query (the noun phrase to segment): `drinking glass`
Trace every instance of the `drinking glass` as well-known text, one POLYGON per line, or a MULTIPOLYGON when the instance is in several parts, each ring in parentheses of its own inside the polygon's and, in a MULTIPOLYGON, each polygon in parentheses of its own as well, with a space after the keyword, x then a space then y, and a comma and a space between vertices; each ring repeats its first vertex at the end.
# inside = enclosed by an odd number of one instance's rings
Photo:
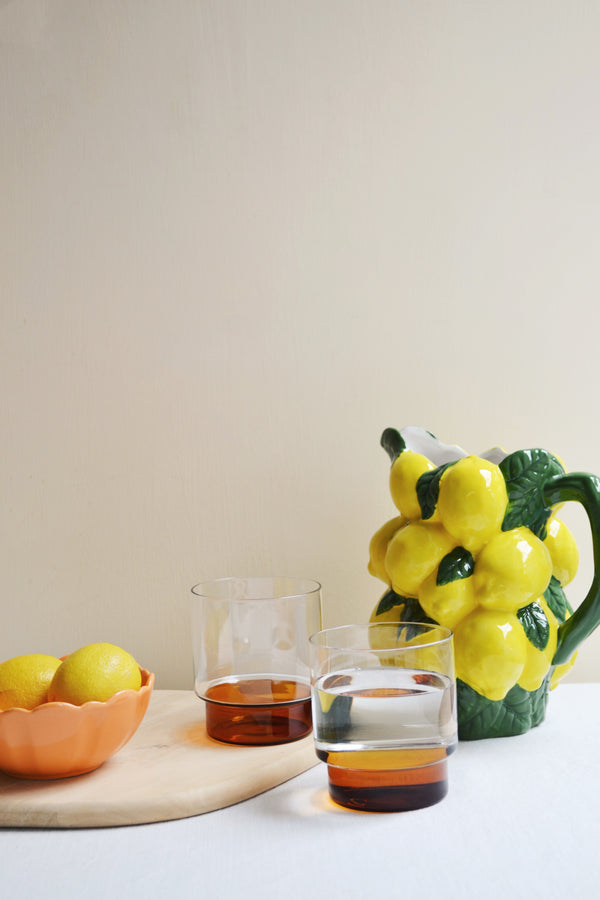
POLYGON ((257 745, 286 743, 305 737, 312 728, 308 637, 321 628, 321 585, 316 581, 302 578, 265 576, 261 577, 226 577, 197 584, 192 589, 192 620, 196 694, 206 703, 206 728, 210 737, 227 743, 257 745))
POLYGON ((393 622, 342 626, 321 631, 310 637, 314 736, 317 757, 327 764, 330 796, 338 804, 353 809, 371 811, 397 811, 421 808, 441 801, 448 791, 447 758, 457 745, 456 696, 452 632, 448 629, 434 624, 393 622))

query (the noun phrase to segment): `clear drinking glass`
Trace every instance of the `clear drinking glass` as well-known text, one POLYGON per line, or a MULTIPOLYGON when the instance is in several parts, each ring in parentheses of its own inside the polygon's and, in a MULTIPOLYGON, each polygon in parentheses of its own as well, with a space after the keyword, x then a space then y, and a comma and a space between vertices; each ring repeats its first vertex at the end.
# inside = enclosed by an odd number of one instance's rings
POLYGON ((330 796, 339 804, 354 809, 373 811, 396 811, 420 808, 439 802, 448 791, 447 758, 457 745, 456 694, 452 632, 435 624, 393 622, 342 626, 321 631, 310 638, 314 735, 317 756, 327 764, 330 796))
POLYGON ((206 726, 209 736, 217 740, 237 744, 278 744, 297 740, 309 734, 312 728, 308 637, 321 628, 321 587, 318 582, 304 578, 266 577, 227 577, 201 583, 192 588, 192 619, 196 694, 206 703, 206 726))

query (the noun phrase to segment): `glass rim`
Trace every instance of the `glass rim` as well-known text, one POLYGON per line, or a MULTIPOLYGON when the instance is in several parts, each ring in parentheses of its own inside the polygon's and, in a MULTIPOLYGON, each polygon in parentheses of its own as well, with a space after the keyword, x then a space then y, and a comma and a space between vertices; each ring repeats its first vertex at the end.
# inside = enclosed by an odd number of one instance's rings
POLYGON ((390 620, 383 622, 357 623, 331 627, 323 629, 309 636, 309 644, 315 648, 351 652, 383 653, 409 651, 425 647, 434 647, 448 642, 453 636, 453 631, 445 626, 434 623, 394 620, 390 620), (342 638, 335 642, 330 642, 329 637, 335 634, 343 635, 362 631, 366 636, 372 629, 394 628, 398 631, 400 627, 411 626, 423 629, 427 632, 436 631, 440 632, 440 637, 436 640, 399 644, 395 643, 385 644, 381 647, 374 647, 369 644, 354 644, 342 638))
POLYGON ((198 698, 217 706, 236 707, 246 710, 251 707, 268 707, 297 705, 301 703, 306 703, 310 698, 311 681, 309 676, 302 677, 295 673, 231 673, 218 678, 203 681, 198 687, 194 687, 194 692, 198 698), (263 700, 250 703, 219 699, 206 695, 210 688, 225 683, 237 683, 255 679, 270 679, 275 680, 275 676, 280 680, 291 680, 308 689, 307 695, 290 699, 284 699, 276 701, 263 700))
POLYGON ((284 600, 311 596, 319 593, 322 589, 321 583, 314 579, 297 576, 280 575, 276 576, 263 576, 240 575, 236 576, 226 576, 204 580, 192 586, 191 591, 192 595, 199 599, 208 599, 212 601, 233 602, 284 600), (258 595, 250 593, 246 596, 221 596, 215 593, 215 589, 228 583, 243 582, 269 582, 273 584, 279 581, 296 585, 296 590, 285 590, 278 592, 271 590, 268 594, 258 595))

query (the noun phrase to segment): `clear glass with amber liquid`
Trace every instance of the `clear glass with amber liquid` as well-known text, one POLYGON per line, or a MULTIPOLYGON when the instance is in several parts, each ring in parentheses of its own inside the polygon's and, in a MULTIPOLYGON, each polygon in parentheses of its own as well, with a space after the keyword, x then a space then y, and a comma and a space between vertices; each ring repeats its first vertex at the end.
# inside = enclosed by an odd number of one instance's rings
POLYGON ((218 681, 208 686, 203 695, 206 707, 206 726, 208 735, 214 739, 228 743, 248 745, 265 745, 292 742, 307 736, 312 731, 310 684, 285 676, 257 674, 249 676, 218 681))
POLYGON ((205 706, 207 732, 212 739, 234 744, 264 745, 292 742, 307 736, 312 730, 310 685, 309 637, 321 628, 321 585, 312 579, 283 576, 231 576, 200 583, 192 588, 192 628, 194 659, 194 690, 205 706))
POLYGON ((325 675, 316 681, 314 691, 315 742, 317 756, 327 764, 330 795, 335 802, 353 809, 373 811, 397 811, 421 808, 439 802, 448 791, 447 757, 456 747, 455 685, 452 678, 436 672, 392 666, 343 670, 325 675))

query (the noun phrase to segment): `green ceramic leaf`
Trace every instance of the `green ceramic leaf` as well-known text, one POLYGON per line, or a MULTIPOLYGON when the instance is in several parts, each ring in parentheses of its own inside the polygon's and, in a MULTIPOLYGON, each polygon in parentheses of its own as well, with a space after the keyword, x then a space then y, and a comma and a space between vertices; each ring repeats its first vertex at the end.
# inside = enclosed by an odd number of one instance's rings
POLYGON ((408 641, 419 635, 420 631, 417 625, 418 623, 435 624, 434 620, 427 616, 416 599, 411 598, 411 602, 405 606, 401 619, 401 621, 411 623, 407 625, 400 625, 397 634, 398 639, 402 639, 404 641, 408 641))
POLYGON ((518 610, 516 614, 523 628, 528 639, 533 646, 540 650, 544 650, 548 643, 550 635, 550 626, 546 615, 539 602, 536 601, 518 610))
POLYGON ((543 595, 546 602, 559 623, 563 623, 571 612, 565 593, 558 579, 552 576, 548 587, 543 595))
POLYGON ((434 620, 427 616, 425 612, 416 598, 404 598, 405 605, 400 619, 405 622, 429 623, 433 623, 434 620))
POLYGON ((435 510, 439 494, 439 488, 440 480, 445 470, 450 466, 454 465, 456 460, 442 465, 421 475, 417 481, 416 490, 418 500, 421 508, 422 518, 424 520, 430 519, 435 510))
POLYGON ((496 729, 496 721, 500 712, 500 702, 491 701, 481 695, 460 679, 457 679, 458 734, 460 740, 476 740, 484 738, 498 736, 496 729))
POLYGON ((536 727, 544 720, 548 699, 551 675, 554 668, 551 668, 539 689, 529 693, 531 708, 531 727, 536 727))
MULTIPOLYGON (((386 592, 384 593, 380 600, 376 610, 376 616, 382 615, 396 606, 402 607, 407 599, 397 594, 390 588, 387 592, 386 592)), ((399 616, 401 611, 399 610, 399 616)))
POLYGON ((544 719, 549 685, 549 675, 537 691, 528 692, 516 685, 511 689, 503 700, 493 701, 484 697, 459 679, 457 680, 458 728, 460 740, 473 740, 521 734, 538 725, 544 719))
POLYGON ((521 526, 526 526, 542 540, 546 537, 546 524, 551 511, 544 501, 543 488, 547 481, 554 476, 563 474, 564 470, 557 458, 544 449, 520 450, 508 455, 499 465, 505 479, 508 495, 508 503, 502 527, 505 531, 521 526))
POLYGON ((405 440, 397 429, 389 427, 383 431, 380 441, 381 445, 389 455, 392 465, 396 459, 406 448, 405 440))
MULTIPOLYGON (((380 615, 396 607, 398 608, 398 621, 402 622, 421 623, 434 623, 434 620, 428 617, 424 611, 416 598, 400 596, 390 588, 381 598, 377 607, 376 615, 380 615)), ((402 635, 403 639, 408 640, 417 635, 417 629, 413 628, 400 627, 398 631, 398 636, 402 635)))
POLYGON ((436 585, 442 585, 447 584, 457 580, 467 578, 473 573, 474 565, 474 560, 472 554, 464 548, 459 546, 448 553, 441 561, 438 567, 436 579, 436 585))

